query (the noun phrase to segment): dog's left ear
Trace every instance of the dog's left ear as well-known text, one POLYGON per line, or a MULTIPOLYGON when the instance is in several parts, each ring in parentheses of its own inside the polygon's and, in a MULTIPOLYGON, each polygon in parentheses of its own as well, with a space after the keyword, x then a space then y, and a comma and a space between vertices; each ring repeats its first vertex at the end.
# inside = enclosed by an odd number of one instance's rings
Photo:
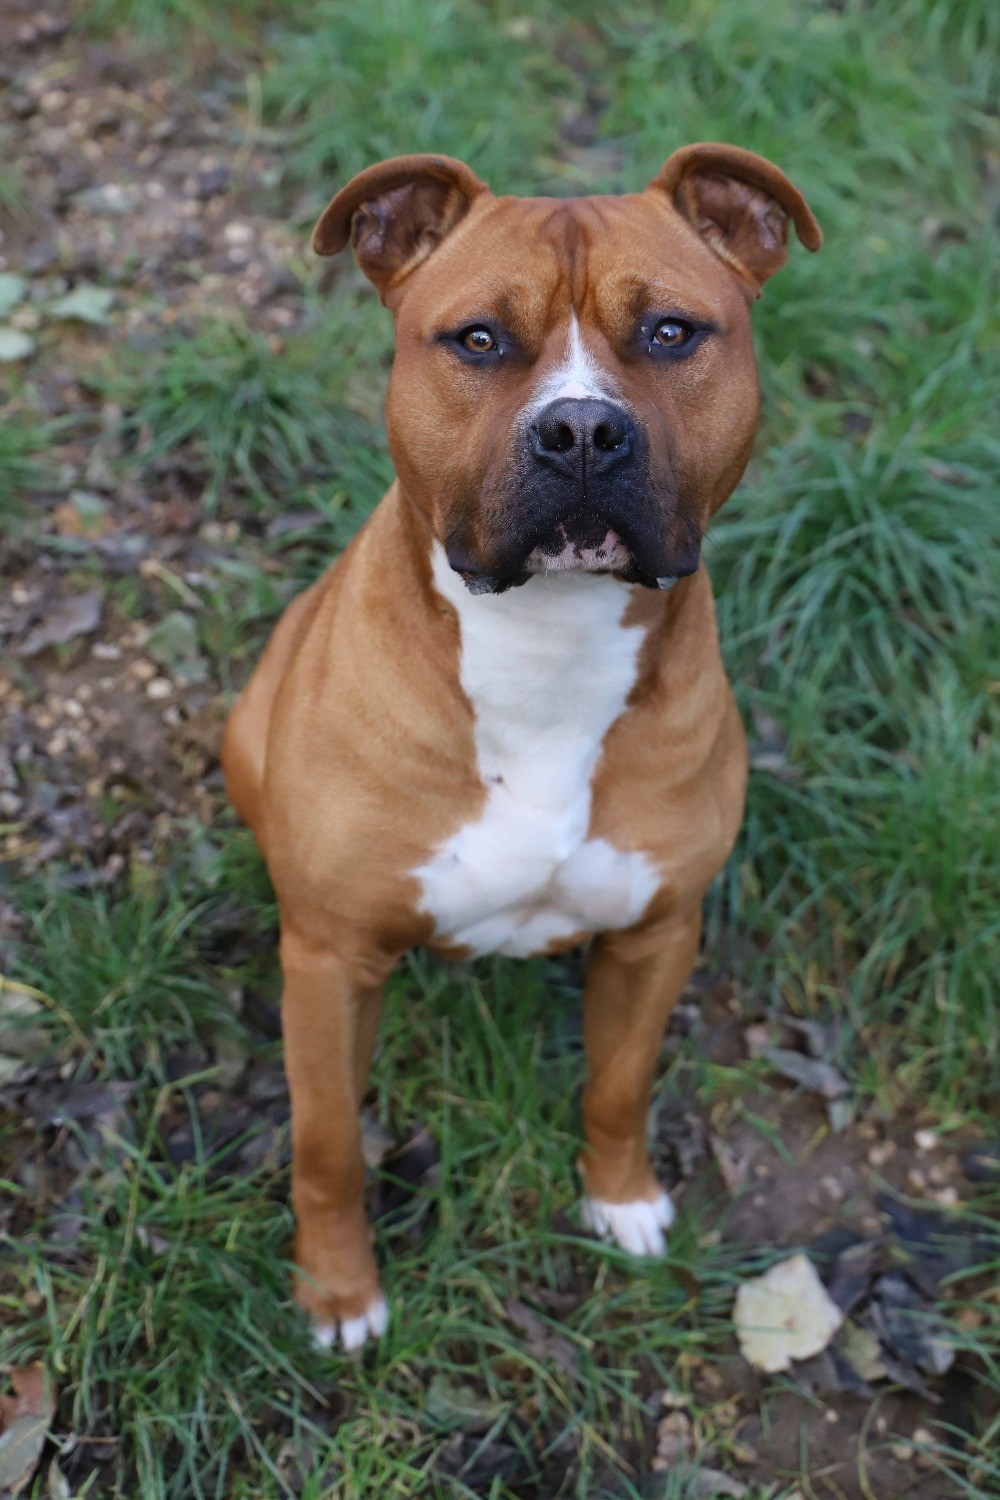
POLYGON ((466 213, 475 198, 490 190, 464 163, 446 156, 411 155, 389 159, 365 169, 336 194, 319 219, 312 237, 313 248, 321 255, 334 255, 350 242, 359 265, 385 300, 387 294, 429 255, 466 213))
POLYGON ((719 143, 697 143, 673 152, 648 188, 665 192, 677 211, 695 228, 710 247, 759 292, 765 281, 786 262, 789 218, 794 223, 799 239, 811 251, 819 250, 823 235, 804 198, 783 173, 767 159, 737 147, 719 143))

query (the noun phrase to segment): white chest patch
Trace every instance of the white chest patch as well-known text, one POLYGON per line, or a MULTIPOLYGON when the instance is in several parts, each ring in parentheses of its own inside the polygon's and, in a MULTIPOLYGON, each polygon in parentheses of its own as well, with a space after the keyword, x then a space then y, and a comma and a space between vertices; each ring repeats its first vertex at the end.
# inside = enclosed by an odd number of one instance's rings
POLYGON ((413 872, 423 888, 423 908, 434 917, 436 936, 476 952, 528 956, 577 933, 630 926, 640 918, 660 881, 650 860, 642 853, 617 850, 605 839, 589 839, 591 780, 607 731, 622 712, 635 679, 643 630, 621 624, 628 600, 628 589, 610 576, 570 572, 532 577, 525 585, 500 595, 470 595, 436 543, 432 563, 436 589, 457 609, 461 632, 460 682, 474 709, 478 769, 489 794, 480 816, 444 841, 427 863, 413 872))

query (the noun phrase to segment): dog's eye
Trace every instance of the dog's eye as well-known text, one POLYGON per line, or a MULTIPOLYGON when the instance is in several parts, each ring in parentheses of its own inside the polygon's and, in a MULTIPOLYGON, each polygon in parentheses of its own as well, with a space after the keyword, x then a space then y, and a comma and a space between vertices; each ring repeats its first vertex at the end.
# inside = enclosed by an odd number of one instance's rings
POLYGON ((687 342, 691 337, 693 330, 690 324, 676 319, 668 319, 659 323, 654 330, 653 336, 656 343, 662 347, 669 348, 679 347, 687 342))
POLYGON ((498 348, 497 341, 486 327, 474 327, 467 330, 461 337, 461 342, 465 348, 477 353, 490 353, 498 348))

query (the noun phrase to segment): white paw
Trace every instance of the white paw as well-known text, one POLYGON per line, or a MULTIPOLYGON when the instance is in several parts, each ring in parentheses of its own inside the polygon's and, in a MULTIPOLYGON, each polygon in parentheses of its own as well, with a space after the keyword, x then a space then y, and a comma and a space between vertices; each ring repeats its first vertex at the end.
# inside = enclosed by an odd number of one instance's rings
POLYGON ((328 1349, 334 1346, 339 1340, 346 1352, 360 1348, 369 1338, 379 1338, 386 1330, 388 1319, 388 1308, 384 1296, 378 1295, 360 1317, 314 1323, 313 1334, 315 1344, 322 1349, 328 1349))
POLYGON ((581 1215, 585 1226, 603 1239, 612 1241, 633 1255, 662 1256, 667 1251, 664 1230, 669 1228, 675 1218, 675 1211, 669 1196, 664 1192, 652 1200, 637 1200, 621 1203, 610 1203, 600 1199, 584 1198, 581 1205, 581 1215))

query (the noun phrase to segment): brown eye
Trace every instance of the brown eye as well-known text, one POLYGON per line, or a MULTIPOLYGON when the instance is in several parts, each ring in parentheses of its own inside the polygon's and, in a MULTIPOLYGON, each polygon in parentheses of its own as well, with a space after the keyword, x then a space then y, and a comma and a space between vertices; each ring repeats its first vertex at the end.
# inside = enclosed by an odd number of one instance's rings
POLYGON ((692 330, 688 324, 675 320, 664 320, 654 329, 654 340, 663 347, 677 347, 687 342, 691 335, 692 330))
POLYGON ((464 346, 471 351, 479 353, 486 353, 491 352, 497 348, 497 343, 492 334, 485 327, 474 327, 466 332, 462 337, 461 341, 464 346))

